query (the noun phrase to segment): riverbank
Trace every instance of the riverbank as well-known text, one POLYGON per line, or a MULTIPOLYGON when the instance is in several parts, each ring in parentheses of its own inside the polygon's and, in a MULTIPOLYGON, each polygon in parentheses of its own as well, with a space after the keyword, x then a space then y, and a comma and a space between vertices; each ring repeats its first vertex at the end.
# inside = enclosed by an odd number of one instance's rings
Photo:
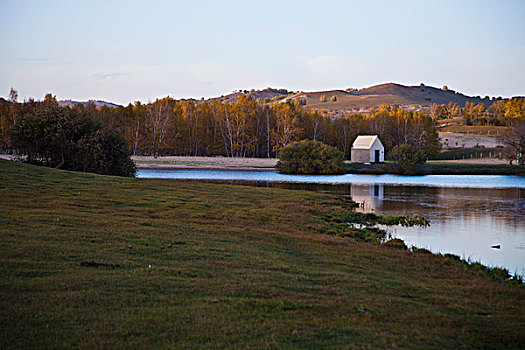
POLYGON ((320 193, 193 182, 122 178, 64 171, 0 160, 0 199, 3 204, 0 229, 1 287, 3 291, 0 348, 84 347, 115 348, 179 347, 268 348, 296 347, 451 348, 519 348, 525 341, 520 326, 525 323, 525 290, 523 286, 493 281, 454 258, 358 242, 340 234, 348 226, 339 219, 345 208, 341 198, 320 193))
MULTIPOLYGON (((243 158, 221 157, 195 157, 173 156, 158 157, 148 156, 133 156, 132 158, 139 169, 193 169, 228 170, 274 170, 279 159, 273 158, 243 158)), ((525 176, 525 166, 509 165, 505 162, 496 158, 480 158, 478 159, 453 160, 429 161, 423 166, 416 169, 411 175, 514 175, 525 176)), ((403 174, 391 163, 385 163, 365 165, 366 164, 351 163, 347 161, 348 173, 353 174, 369 174, 373 175, 392 174, 403 174)), ((15 160, 15 157, 8 155, 0 155, 0 159, 15 160)))
POLYGON ((349 174, 361 174, 382 175, 386 174, 409 175, 510 175, 525 176, 525 167, 516 165, 503 164, 486 160, 484 162, 464 161, 430 161, 421 166, 417 167, 408 173, 402 171, 393 163, 389 162, 381 163, 363 164, 351 163, 347 164, 349 174))
POLYGON ((135 161, 137 168, 148 169, 223 169, 246 170, 254 169, 257 170, 273 170, 277 163, 278 159, 272 158, 244 158, 222 157, 195 157, 173 156, 156 157, 150 156, 134 156, 131 158, 135 161))
MULTIPOLYGON (((155 158, 150 156, 136 156, 132 158, 140 169, 204 169, 227 170, 274 170, 278 160, 274 158, 242 158, 220 157, 183 157, 175 156, 159 157, 155 158)), ((440 161, 429 161, 423 166, 419 167, 414 171, 413 175, 516 175, 525 176, 525 167, 510 165, 499 159, 495 158, 481 158, 477 159, 440 161)), ((347 162, 348 173, 359 174, 403 174, 391 162, 367 165, 347 162)))

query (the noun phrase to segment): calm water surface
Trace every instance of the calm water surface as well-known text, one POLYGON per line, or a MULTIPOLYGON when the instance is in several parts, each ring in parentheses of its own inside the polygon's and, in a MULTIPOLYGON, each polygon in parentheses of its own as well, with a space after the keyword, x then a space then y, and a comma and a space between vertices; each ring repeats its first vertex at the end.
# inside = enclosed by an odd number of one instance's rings
POLYGON ((463 258, 481 262, 487 265, 506 267, 510 272, 525 275, 525 178, 510 176, 437 176, 355 175, 321 176, 285 175, 272 171, 191 170, 162 170, 140 169, 137 176, 143 178, 155 178, 209 180, 219 180, 231 183, 291 189, 310 190, 333 193, 349 197, 364 207, 358 210, 388 215, 423 215, 430 220, 431 226, 426 228, 406 228, 400 227, 388 228, 392 236, 401 238, 409 245, 426 248, 434 252, 457 254, 463 258), (501 249, 492 249, 492 245, 500 245, 501 249))

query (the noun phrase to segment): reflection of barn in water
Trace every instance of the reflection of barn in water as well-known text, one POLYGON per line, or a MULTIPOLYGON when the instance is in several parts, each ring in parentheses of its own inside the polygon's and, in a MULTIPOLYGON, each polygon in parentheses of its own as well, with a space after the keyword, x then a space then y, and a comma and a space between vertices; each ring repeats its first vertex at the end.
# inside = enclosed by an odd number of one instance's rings
POLYGON ((381 208, 384 196, 384 184, 348 184, 348 194, 352 200, 356 202, 360 205, 358 210, 367 212, 376 211, 381 208))

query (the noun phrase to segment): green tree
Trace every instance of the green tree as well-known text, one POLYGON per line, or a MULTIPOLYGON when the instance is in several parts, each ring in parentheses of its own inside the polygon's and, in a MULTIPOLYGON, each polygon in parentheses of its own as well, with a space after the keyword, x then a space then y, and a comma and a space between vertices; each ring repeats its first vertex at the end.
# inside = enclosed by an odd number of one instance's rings
POLYGON ((126 143, 119 135, 102 127, 100 123, 89 117, 82 115, 76 110, 61 107, 49 100, 49 103, 43 102, 32 112, 22 116, 19 121, 11 130, 11 139, 12 145, 18 152, 29 163, 64 169, 94 172, 104 174, 127 176, 133 176, 135 172, 135 167, 129 156, 126 143))
POLYGON ((343 154, 335 148, 317 141, 306 140, 298 142, 293 142, 281 150, 277 167, 281 173, 302 174, 333 174, 342 173, 345 171, 343 154))

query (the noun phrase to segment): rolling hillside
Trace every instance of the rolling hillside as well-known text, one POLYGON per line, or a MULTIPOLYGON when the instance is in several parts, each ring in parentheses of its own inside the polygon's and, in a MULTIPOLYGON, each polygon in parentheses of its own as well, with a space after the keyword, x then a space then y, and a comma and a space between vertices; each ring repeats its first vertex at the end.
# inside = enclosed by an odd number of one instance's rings
POLYGON ((466 102, 481 103, 489 105, 493 102, 487 98, 472 97, 450 90, 443 90, 438 88, 427 86, 408 86, 392 83, 388 83, 357 90, 347 91, 337 90, 314 92, 299 92, 287 98, 297 100, 309 107, 320 108, 330 111, 345 111, 362 112, 367 111, 382 104, 398 105, 410 110, 419 110, 433 103, 441 104, 456 103, 463 107, 466 102), (325 99, 321 98, 324 94, 325 99))
POLYGON ((456 103, 462 107, 467 102, 482 103, 488 106, 495 100, 493 99, 468 96, 452 90, 445 90, 425 85, 409 86, 392 83, 387 83, 357 90, 336 90, 305 92, 301 91, 295 92, 289 92, 284 89, 273 89, 241 91, 215 98, 226 103, 235 103, 240 95, 244 94, 258 100, 262 100, 268 103, 284 102, 290 100, 297 100, 304 106, 324 110, 335 113, 342 112, 365 112, 384 104, 399 105, 408 110, 421 110, 433 103, 441 104, 456 103))

